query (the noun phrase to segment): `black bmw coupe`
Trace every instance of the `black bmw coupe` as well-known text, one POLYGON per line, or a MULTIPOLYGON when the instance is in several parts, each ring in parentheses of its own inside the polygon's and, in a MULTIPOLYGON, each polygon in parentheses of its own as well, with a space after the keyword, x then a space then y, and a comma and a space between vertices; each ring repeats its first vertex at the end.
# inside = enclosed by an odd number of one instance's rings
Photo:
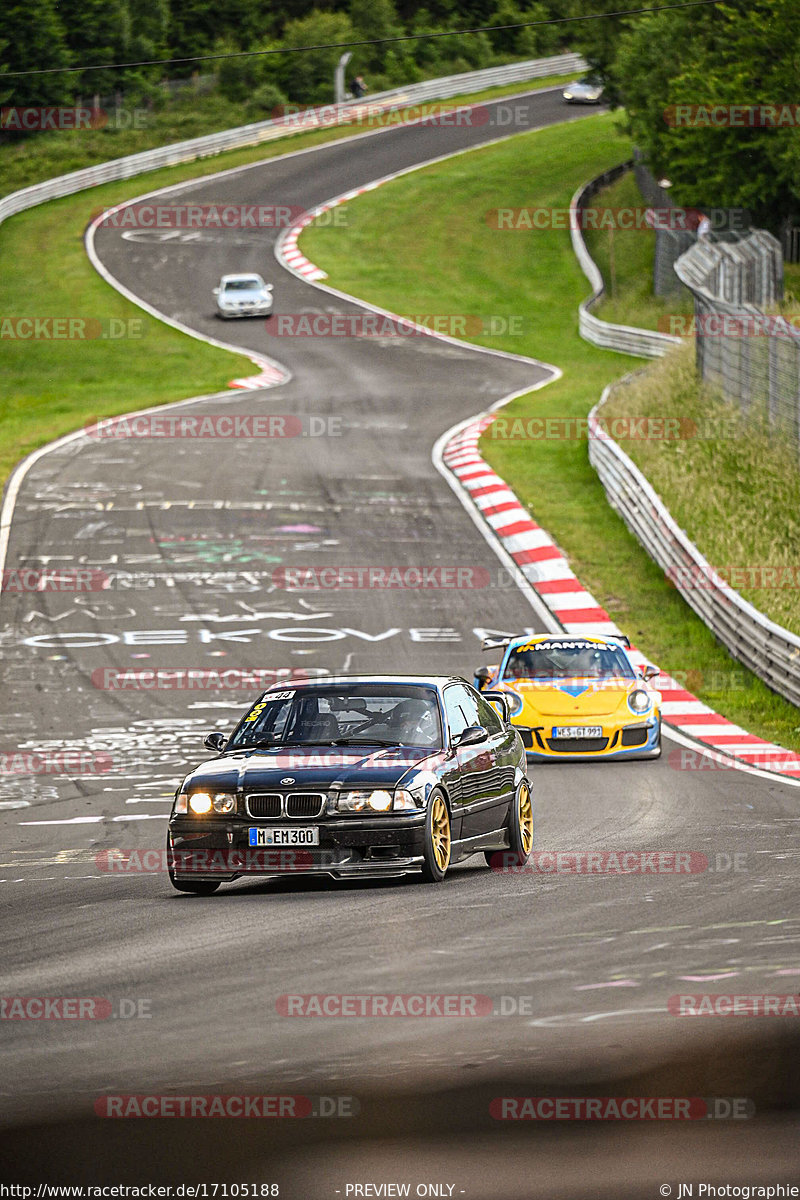
POLYGON ((250 707, 229 738, 220 733, 209 734, 204 744, 218 754, 188 774, 177 791, 169 823, 167 850, 170 879, 178 891, 210 895, 224 882, 250 875, 326 874, 335 878, 395 876, 418 871, 427 882, 442 882, 450 865, 473 854, 506 851, 510 864, 524 864, 533 847, 533 813, 524 746, 509 721, 503 696, 486 697, 461 678, 369 675, 318 679, 271 687, 250 707))

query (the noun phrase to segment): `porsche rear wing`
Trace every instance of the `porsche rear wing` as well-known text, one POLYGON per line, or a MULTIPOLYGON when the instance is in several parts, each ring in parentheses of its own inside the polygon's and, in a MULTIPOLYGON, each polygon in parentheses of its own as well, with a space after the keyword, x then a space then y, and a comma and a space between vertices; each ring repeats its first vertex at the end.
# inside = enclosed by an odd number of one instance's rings
MULTIPOLYGON (((554 638, 587 636, 600 638, 605 641, 620 643, 624 648, 631 648, 631 643, 629 637, 623 634, 599 634, 591 630, 585 632, 574 630, 570 633, 533 635, 545 638, 549 636, 554 638)), ((505 649, 518 635, 496 638, 488 637, 483 639, 481 649, 483 651, 505 649)))

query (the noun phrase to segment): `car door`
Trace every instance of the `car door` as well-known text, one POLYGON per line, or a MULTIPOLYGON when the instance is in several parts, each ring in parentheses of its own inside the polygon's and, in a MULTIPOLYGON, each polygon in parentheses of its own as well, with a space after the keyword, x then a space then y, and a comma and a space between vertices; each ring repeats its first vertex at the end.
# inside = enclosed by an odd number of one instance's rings
MULTIPOLYGON (((492 824, 495 815, 490 811, 496 807, 495 756, 492 735, 484 742, 455 748, 454 752, 459 778, 459 808, 462 815, 461 839, 469 839, 498 826, 492 824)), ((478 705, 480 698, 477 692, 465 684, 453 684, 445 689, 445 709, 453 714, 450 733, 451 739, 468 727, 483 724, 478 705)))
POLYGON ((444 744, 446 753, 441 775, 442 782, 446 788, 450 800, 453 823, 453 837, 457 839, 461 837, 461 799, 462 795, 461 778, 461 766, 456 749, 451 749, 454 738, 467 727, 468 721, 458 702, 458 695, 453 685, 445 688, 442 697, 445 721, 444 744))
POLYGON ((493 776, 491 786, 491 796, 493 804, 487 811, 487 816, 492 813, 489 828, 494 829, 500 828, 506 823, 510 807, 515 794, 515 779, 521 756, 518 734, 511 725, 506 725, 491 704, 482 695, 476 693, 481 724, 489 731, 494 763, 493 776))

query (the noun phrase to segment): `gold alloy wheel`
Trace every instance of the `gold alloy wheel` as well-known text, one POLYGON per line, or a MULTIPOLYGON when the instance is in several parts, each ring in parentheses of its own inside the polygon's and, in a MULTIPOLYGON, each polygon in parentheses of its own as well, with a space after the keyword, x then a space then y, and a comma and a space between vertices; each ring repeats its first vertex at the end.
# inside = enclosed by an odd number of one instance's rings
POLYGON ((451 835, 449 815, 445 801, 441 795, 434 796, 431 818, 431 837, 433 852, 438 869, 444 874, 449 864, 451 851, 451 835))
POLYGON ((533 844, 533 815, 530 791, 527 784, 521 784, 518 795, 518 816, 521 846, 526 858, 531 852, 533 844))

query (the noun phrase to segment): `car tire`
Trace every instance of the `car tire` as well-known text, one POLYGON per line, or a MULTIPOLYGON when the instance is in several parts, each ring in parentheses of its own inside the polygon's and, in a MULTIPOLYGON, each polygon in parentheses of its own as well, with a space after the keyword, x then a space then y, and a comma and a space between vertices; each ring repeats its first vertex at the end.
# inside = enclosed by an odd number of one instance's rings
POLYGON ((452 842, 450 815, 444 795, 441 791, 434 790, 429 797, 425 826, 422 877, 426 883, 440 883, 444 880, 450 861, 452 842))
POLYGON ((484 851, 488 866, 496 867, 498 860, 513 868, 525 866, 533 849, 534 835, 533 811, 530 786, 526 779, 518 786, 509 816, 509 849, 505 851, 484 851), (497 858, 502 854, 502 859, 497 858))
POLYGON ((200 881, 194 882, 184 881, 175 877, 170 874, 170 880, 174 888, 180 892, 204 896, 211 895, 217 891, 221 883, 206 881, 200 881))
POLYGON ((199 895, 210 895, 216 892, 220 886, 220 882, 205 880, 192 880, 185 877, 179 877, 175 875, 170 860, 172 846, 168 836, 167 843, 167 862, 169 878, 172 885, 177 891, 199 895))

